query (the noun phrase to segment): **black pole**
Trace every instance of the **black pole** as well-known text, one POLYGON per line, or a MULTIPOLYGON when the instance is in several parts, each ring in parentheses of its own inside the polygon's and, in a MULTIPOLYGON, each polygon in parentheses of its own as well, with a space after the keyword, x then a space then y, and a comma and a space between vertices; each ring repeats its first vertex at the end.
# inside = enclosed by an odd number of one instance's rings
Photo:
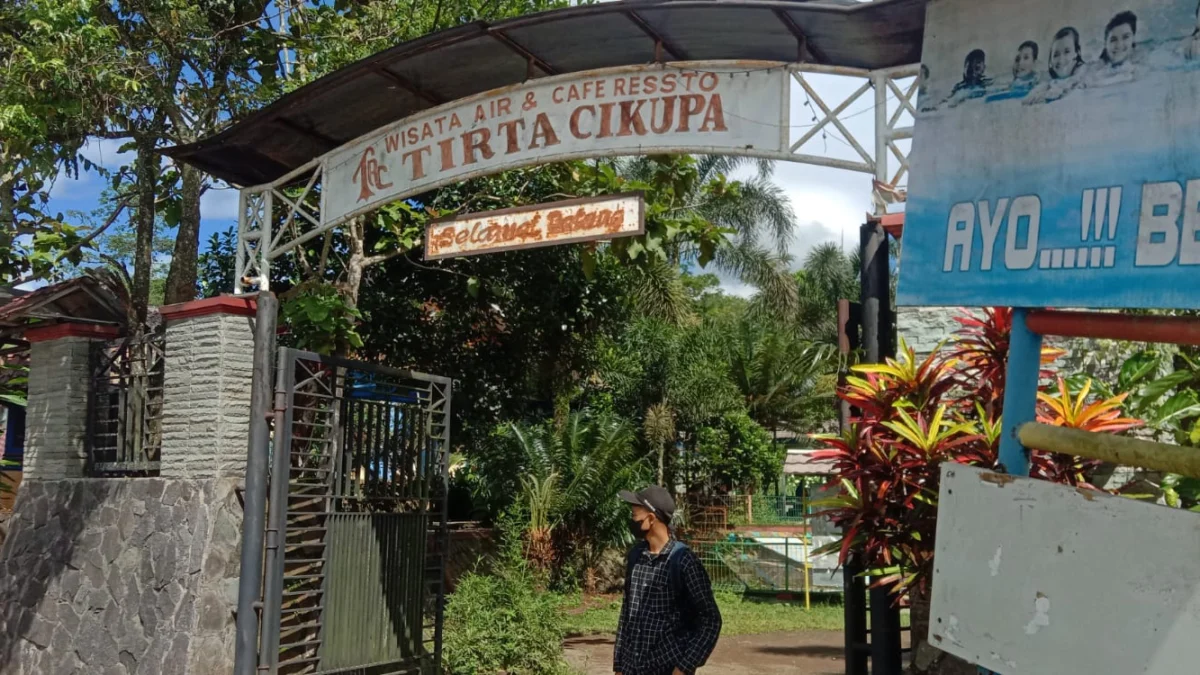
POLYGON ((860 228, 862 340, 866 363, 881 363, 885 357, 895 355, 892 343, 892 313, 890 305, 890 275, 887 233, 879 222, 869 222, 860 228))
POLYGON ((875 675, 902 675, 902 654, 900 616, 900 610, 890 585, 873 585, 870 589, 870 629, 871 673, 875 675))
POLYGON ((866 592, 864 580, 860 575, 861 569, 852 556, 843 566, 844 606, 844 629, 846 675, 868 675, 868 661, 866 592))
POLYGON ((244 510, 236 623, 235 675, 255 675, 257 664, 259 623, 256 605, 261 597, 270 433, 269 415, 272 409, 273 366, 278 304, 277 298, 270 291, 257 294, 257 310, 254 329, 255 339, 252 376, 248 450, 245 481, 244 510))

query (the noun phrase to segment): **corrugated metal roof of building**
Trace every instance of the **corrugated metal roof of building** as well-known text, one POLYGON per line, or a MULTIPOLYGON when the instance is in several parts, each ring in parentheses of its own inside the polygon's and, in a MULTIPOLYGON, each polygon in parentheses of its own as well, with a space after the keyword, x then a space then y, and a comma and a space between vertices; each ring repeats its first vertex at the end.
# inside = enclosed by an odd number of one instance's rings
POLYGON ((629 0, 548 11, 494 22, 477 22, 437 32, 396 46, 331 73, 287 95, 215 135, 195 143, 169 149, 166 153, 238 186, 267 183, 368 132, 437 105, 538 77, 656 61, 656 44, 661 43, 664 60, 747 60, 797 62, 874 69, 917 63, 920 59, 926 0, 810 0, 629 0))

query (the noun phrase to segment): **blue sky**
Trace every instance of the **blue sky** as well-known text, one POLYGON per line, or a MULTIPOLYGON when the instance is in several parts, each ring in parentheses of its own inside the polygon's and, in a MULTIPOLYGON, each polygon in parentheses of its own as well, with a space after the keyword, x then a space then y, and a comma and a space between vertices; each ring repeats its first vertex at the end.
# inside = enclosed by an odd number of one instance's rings
MULTIPOLYGON (((78 178, 72 178, 63 173, 58 176, 50 193, 51 199, 48 210, 52 212, 89 211, 96 209, 101 195, 107 183, 105 178, 96 172, 88 172, 81 169, 78 178)), ((206 248, 208 238, 214 233, 236 226, 238 199, 237 191, 219 182, 207 191, 201 201, 201 249, 206 248)), ((116 170, 132 161, 132 152, 120 153, 121 141, 92 139, 81 153, 88 160, 109 170, 116 170)))

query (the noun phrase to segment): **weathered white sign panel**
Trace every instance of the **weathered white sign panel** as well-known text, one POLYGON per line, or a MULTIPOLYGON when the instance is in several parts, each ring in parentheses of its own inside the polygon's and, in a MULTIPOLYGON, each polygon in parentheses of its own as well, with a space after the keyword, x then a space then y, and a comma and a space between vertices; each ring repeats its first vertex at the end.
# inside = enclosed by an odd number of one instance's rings
POLYGON ((920 97, 915 125, 898 302, 902 304, 1106 307, 1200 307, 1195 280, 1200 274, 1200 29, 1196 0, 1005 0, 933 0, 928 4, 920 97))
POLYGON ((1017 478, 947 463, 942 468, 930 635, 932 645, 1001 674, 1068 675, 1177 675, 1196 672, 1200 659, 1200 514, 1025 478, 1017 478))
POLYGON ((642 234, 644 230, 644 200, 639 192, 618 195, 579 199, 465 215, 431 223, 426 238, 425 259, 456 257, 511 250, 608 239, 642 234))
POLYGON ((787 69, 765 65, 760 69, 732 71, 719 66, 698 70, 662 65, 593 71, 537 80, 472 97, 401 120, 345 146, 325 159, 323 224, 339 221, 379 205, 456 181, 518 167, 573 158, 656 152, 707 152, 752 155, 788 150, 787 101, 787 69))

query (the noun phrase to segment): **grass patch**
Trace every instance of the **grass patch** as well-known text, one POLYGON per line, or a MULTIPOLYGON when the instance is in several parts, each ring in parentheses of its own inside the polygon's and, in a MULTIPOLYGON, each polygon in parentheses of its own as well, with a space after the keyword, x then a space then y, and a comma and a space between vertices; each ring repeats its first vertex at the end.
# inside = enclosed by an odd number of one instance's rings
MULTIPOLYGON (((813 602, 811 609, 806 610, 802 602, 783 602, 771 599, 744 598, 741 594, 717 592, 716 597, 723 619, 723 635, 742 635, 778 632, 824 630, 840 631, 843 627, 843 609, 841 604, 823 600, 813 602)), ((585 635, 615 633, 621 606, 621 595, 589 596, 572 595, 563 598, 566 630, 569 635, 585 635)))

